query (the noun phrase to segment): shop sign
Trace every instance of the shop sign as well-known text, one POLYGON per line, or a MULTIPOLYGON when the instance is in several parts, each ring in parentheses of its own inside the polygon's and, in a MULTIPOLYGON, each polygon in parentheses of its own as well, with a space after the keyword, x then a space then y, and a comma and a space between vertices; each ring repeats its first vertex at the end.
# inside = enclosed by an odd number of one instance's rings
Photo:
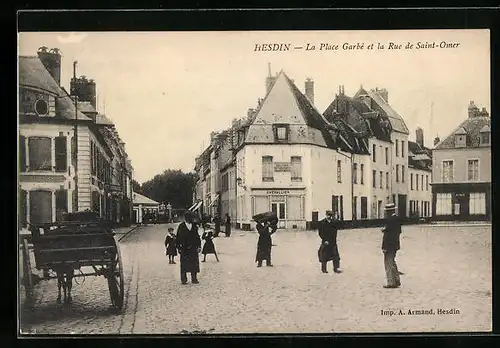
POLYGON ((275 162, 274 165, 274 171, 277 172, 287 172, 291 171, 291 163, 289 162, 275 162))
POLYGON ((267 193, 267 195, 285 195, 290 194, 290 191, 288 190, 268 190, 267 193))

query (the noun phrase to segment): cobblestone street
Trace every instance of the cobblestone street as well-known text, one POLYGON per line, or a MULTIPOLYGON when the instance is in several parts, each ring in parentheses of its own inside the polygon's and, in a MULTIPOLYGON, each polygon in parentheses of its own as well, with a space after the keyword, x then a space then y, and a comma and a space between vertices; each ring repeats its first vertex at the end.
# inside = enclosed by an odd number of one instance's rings
POLYGON ((65 306, 56 304, 57 286, 56 281, 42 282, 37 286, 35 311, 23 309, 21 315, 22 333, 59 334, 174 334, 198 331, 209 333, 330 333, 381 332, 490 331, 492 303, 491 226, 480 225, 460 226, 404 226, 401 241, 402 248, 397 257, 398 267, 406 274, 402 276, 402 287, 398 289, 383 289, 385 275, 380 247, 381 235, 379 228, 338 231, 338 242, 344 274, 334 274, 329 263, 329 274, 322 274, 317 259, 319 239, 316 231, 278 231, 273 237, 273 267, 257 268, 254 262, 257 237, 255 232, 233 231, 230 238, 221 237, 214 240, 221 261, 217 263, 213 255, 208 255, 206 263, 201 263, 200 284, 181 285, 178 260, 176 265, 169 265, 162 245, 168 225, 152 225, 138 228, 120 243, 125 273, 125 308, 121 315, 112 314, 107 283, 103 277, 78 278, 73 288, 73 303, 65 306), (407 315, 408 311, 433 309, 435 314, 439 308, 460 310, 458 315, 407 315), (400 308, 406 315, 381 315, 382 310, 399 312, 400 308))

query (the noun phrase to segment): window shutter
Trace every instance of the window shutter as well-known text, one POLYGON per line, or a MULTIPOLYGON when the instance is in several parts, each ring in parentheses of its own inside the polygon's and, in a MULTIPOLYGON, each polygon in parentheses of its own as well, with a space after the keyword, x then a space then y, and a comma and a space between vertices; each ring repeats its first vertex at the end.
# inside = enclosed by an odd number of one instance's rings
POLYGON ((56 208, 56 220, 58 221, 62 220, 62 214, 68 212, 68 195, 67 190, 59 190, 55 192, 56 208))
POLYGON ((23 136, 19 136, 19 168, 20 172, 25 172, 26 170, 26 148, 25 137, 23 136))
POLYGON ((63 172, 67 170, 67 138, 64 136, 60 136, 55 138, 55 163, 56 171, 59 172, 63 172))
POLYGON ((21 227, 25 227, 27 224, 27 191, 21 189, 20 194, 20 205, 19 216, 19 220, 21 227))

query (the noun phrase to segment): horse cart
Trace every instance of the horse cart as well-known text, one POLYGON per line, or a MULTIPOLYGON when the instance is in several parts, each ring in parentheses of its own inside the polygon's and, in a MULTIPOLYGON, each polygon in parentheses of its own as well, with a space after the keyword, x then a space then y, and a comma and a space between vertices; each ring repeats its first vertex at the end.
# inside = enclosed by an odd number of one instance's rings
POLYGON ((43 276, 34 275, 31 263, 29 242, 26 238, 22 240, 23 266, 23 282, 26 293, 26 300, 31 301, 34 297, 34 288, 36 284, 43 280, 57 279, 58 285, 58 301, 61 301, 61 287, 64 291, 64 302, 70 302, 73 278, 92 276, 104 276, 107 281, 112 307, 118 311, 122 310, 124 299, 124 280, 122 260, 118 244, 114 237, 114 233, 110 225, 106 221, 99 219, 96 213, 86 212, 68 213, 61 222, 30 226, 31 238, 36 269, 43 272, 43 276))

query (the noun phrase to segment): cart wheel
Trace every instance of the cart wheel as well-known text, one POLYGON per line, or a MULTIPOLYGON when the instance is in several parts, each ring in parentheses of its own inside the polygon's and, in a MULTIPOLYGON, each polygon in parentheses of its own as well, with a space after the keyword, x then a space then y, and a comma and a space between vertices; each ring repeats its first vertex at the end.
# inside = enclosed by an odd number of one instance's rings
POLYGON ((124 296, 124 282, 123 267, 120 249, 117 243, 115 242, 117 251, 114 262, 111 266, 111 270, 108 276, 108 286, 113 307, 119 311, 123 308, 124 296))
POLYGON ((32 273, 31 262, 28 243, 27 239, 23 239, 23 246, 22 250, 23 254, 23 284, 25 288, 26 296, 27 301, 32 302, 33 298, 34 283, 32 273))

